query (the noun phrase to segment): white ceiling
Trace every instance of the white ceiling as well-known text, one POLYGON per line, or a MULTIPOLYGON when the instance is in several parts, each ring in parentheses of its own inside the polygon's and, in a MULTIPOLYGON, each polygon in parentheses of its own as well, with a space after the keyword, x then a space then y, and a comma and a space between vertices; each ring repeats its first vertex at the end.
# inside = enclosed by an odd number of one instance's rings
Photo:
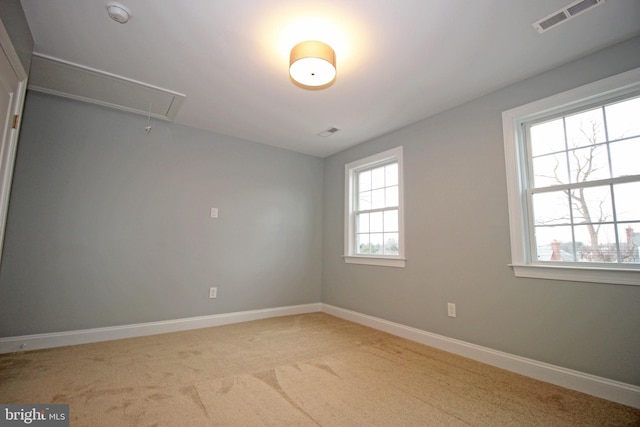
POLYGON ((640 34, 640 0, 610 0, 540 35, 530 24, 569 4, 571 0, 337 0, 312 1, 292 0, 121 0, 133 13, 128 24, 119 24, 107 17, 106 0, 21 0, 35 43, 36 53, 128 78, 187 95, 175 118, 177 123, 322 157, 374 138, 503 87, 631 37, 640 34), (288 75, 288 50, 299 41, 320 38, 336 50, 338 75, 334 85, 322 91, 307 91, 292 84, 288 75), (341 131, 327 138, 316 135, 331 126, 341 131))

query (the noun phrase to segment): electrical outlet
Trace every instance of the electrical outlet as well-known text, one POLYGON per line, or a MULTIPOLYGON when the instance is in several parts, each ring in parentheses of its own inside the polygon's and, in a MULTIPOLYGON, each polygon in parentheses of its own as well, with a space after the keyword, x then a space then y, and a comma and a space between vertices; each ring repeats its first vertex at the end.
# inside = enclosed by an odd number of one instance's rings
POLYGON ((209 297, 210 299, 214 299, 217 298, 217 288, 215 287, 211 287, 209 291, 209 297))
POLYGON ((456 317, 456 305, 453 303, 448 303, 447 308, 449 317, 456 317))

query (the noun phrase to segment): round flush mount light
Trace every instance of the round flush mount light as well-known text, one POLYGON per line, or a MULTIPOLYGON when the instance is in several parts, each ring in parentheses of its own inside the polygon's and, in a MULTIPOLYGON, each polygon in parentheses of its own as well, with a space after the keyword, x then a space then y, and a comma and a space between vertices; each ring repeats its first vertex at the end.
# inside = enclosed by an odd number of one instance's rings
POLYGON ((109 2, 105 5, 107 10, 110 18, 119 23, 123 24, 127 22, 131 18, 131 13, 129 9, 125 6, 117 2, 109 2))
POLYGON ((293 47, 290 53, 290 62, 289 73, 293 83, 300 87, 307 89, 316 90, 327 88, 335 82, 336 76, 336 59, 334 50, 328 45, 319 41, 310 40, 299 43, 293 47))

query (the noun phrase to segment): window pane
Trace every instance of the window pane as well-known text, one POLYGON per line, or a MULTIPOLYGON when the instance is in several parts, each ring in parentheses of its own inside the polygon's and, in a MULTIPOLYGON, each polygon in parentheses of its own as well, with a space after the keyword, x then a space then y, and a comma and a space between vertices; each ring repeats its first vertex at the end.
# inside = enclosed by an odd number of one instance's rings
POLYGON ((390 210, 384 212, 384 233, 394 232, 398 232, 398 210, 390 210))
POLYGON ((610 177, 608 157, 607 150, 605 145, 599 145, 571 151, 568 155, 570 163, 570 176, 571 182, 576 183, 586 182, 601 179, 606 179, 610 177))
POLYGON ((570 207, 568 194, 562 190, 557 192, 542 193, 534 194, 532 197, 533 202, 534 220, 535 225, 545 225, 566 224, 570 224, 570 207))
POLYGON ((384 235, 381 233, 370 234, 370 245, 371 249, 370 253, 373 254, 383 255, 383 239, 384 235))
POLYGON ((538 188, 568 183, 568 169, 565 152, 536 158, 533 159, 534 181, 534 187, 538 188))
POLYGON ((370 244, 370 239, 369 234, 358 234, 357 237, 357 253, 362 254, 367 254, 371 253, 370 244))
POLYGON ((370 231, 373 232, 382 232, 383 230, 383 213, 381 212, 375 212, 370 214, 370 231))
POLYGON ((404 255, 403 246, 403 236, 399 235, 402 209, 400 196, 402 189, 400 185, 402 158, 402 147, 398 147, 345 164, 347 201, 345 208, 347 221, 345 223, 345 262, 404 267, 404 259, 399 259, 404 255), (383 261, 375 258, 390 258, 383 261), (360 259, 350 259, 358 255, 360 259))
POLYGON ((640 269, 640 83, 636 74, 615 77, 624 84, 616 88, 616 79, 609 79, 554 98, 547 98, 503 113, 504 140, 509 184, 510 230, 514 245, 512 259, 516 276, 615 283, 627 283, 636 278, 626 272, 640 269), (531 267, 542 267, 539 274, 531 267))
POLYGON ((385 166, 385 185, 387 186, 391 186, 398 185, 398 165, 397 163, 393 163, 385 166))
POLYGON ((385 190, 386 189, 382 188, 381 189, 373 190, 371 193, 372 196, 371 209, 376 209, 383 208, 385 205, 385 190))
POLYGON ((369 218, 370 214, 367 213, 357 214, 357 233, 367 233, 370 231, 369 224, 369 218))
POLYGON ((358 207, 357 210, 367 210, 371 209, 371 191, 367 191, 359 193, 358 203, 358 207))
POLYGON ((640 135, 640 97, 628 100, 614 104, 605 107, 607 122, 607 127, 609 140, 614 140, 622 138, 626 138, 640 135))
POLYGON ((577 262, 617 262, 617 249, 614 226, 609 224, 599 224, 597 225, 586 225, 576 226, 574 230, 578 255, 577 262))
POLYGON ((633 139, 612 143, 610 146, 612 169, 613 176, 616 177, 632 175, 640 175, 640 138, 633 139))
POLYGON ((640 222, 626 224, 618 226, 618 232, 620 243, 621 262, 626 263, 640 263, 640 222))
POLYGON ((384 233, 384 255, 399 255, 398 238, 398 233, 384 233))
POLYGON ((384 171, 384 167, 378 167, 380 168, 376 168, 371 171, 372 189, 376 189, 383 188, 384 186, 385 175, 384 171))
POLYGON ((601 187, 597 187, 577 189, 571 191, 571 197, 574 223, 583 223, 587 222, 596 223, 608 221, 613 221, 613 210, 609 185, 601 187))
POLYGON ((536 124, 530 128, 531 147, 532 155, 537 156, 544 154, 562 151, 565 151, 564 125, 562 118, 561 118, 544 123, 536 124))
POLYGON ((605 142, 605 135, 602 108, 593 109, 570 116, 567 116, 565 120, 567 136, 567 142, 568 148, 572 148, 583 147, 600 143, 605 142))
POLYGON ((362 172, 361 171, 358 175, 358 191, 366 191, 371 189, 371 173, 370 169, 362 172))
POLYGON ((616 209, 617 221, 640 221, 640 182, 632 182, 634 183, 619 184, 614 186, 614 190, 616 209))
POLYGON ((560 261, 571 262, 575 261, 574 256, 572 231, 570 226, 559 226, 555 227, 535 227, 535 236, 537 255, 537 259, 541 261, 560 261))
POLYGON ((398 206, 399 203, 398 188, 397 186, 393 186, 391 187, 387 187, 385 190, 385 207, 393 207, 398 206))

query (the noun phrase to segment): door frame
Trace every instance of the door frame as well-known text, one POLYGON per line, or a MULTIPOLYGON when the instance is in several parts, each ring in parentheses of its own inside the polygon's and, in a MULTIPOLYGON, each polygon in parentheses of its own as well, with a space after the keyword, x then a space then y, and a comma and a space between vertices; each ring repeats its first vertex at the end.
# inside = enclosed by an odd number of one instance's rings
POLYGON ((13 69, 17 77, 18 83, 12 103, 8 120, 14 120, 13 117, 17 115, 18 119, 14 124, 8 133, 6 133, 7 141, 1 141, 6 135, 0 137, 0 262, 2 258, 10 194, 20 126, 22 121, 22 113, 26 92, 28 75, 21 62, 16 52, 8 33, 0 19, 0 55, 4 55, 13 69))

